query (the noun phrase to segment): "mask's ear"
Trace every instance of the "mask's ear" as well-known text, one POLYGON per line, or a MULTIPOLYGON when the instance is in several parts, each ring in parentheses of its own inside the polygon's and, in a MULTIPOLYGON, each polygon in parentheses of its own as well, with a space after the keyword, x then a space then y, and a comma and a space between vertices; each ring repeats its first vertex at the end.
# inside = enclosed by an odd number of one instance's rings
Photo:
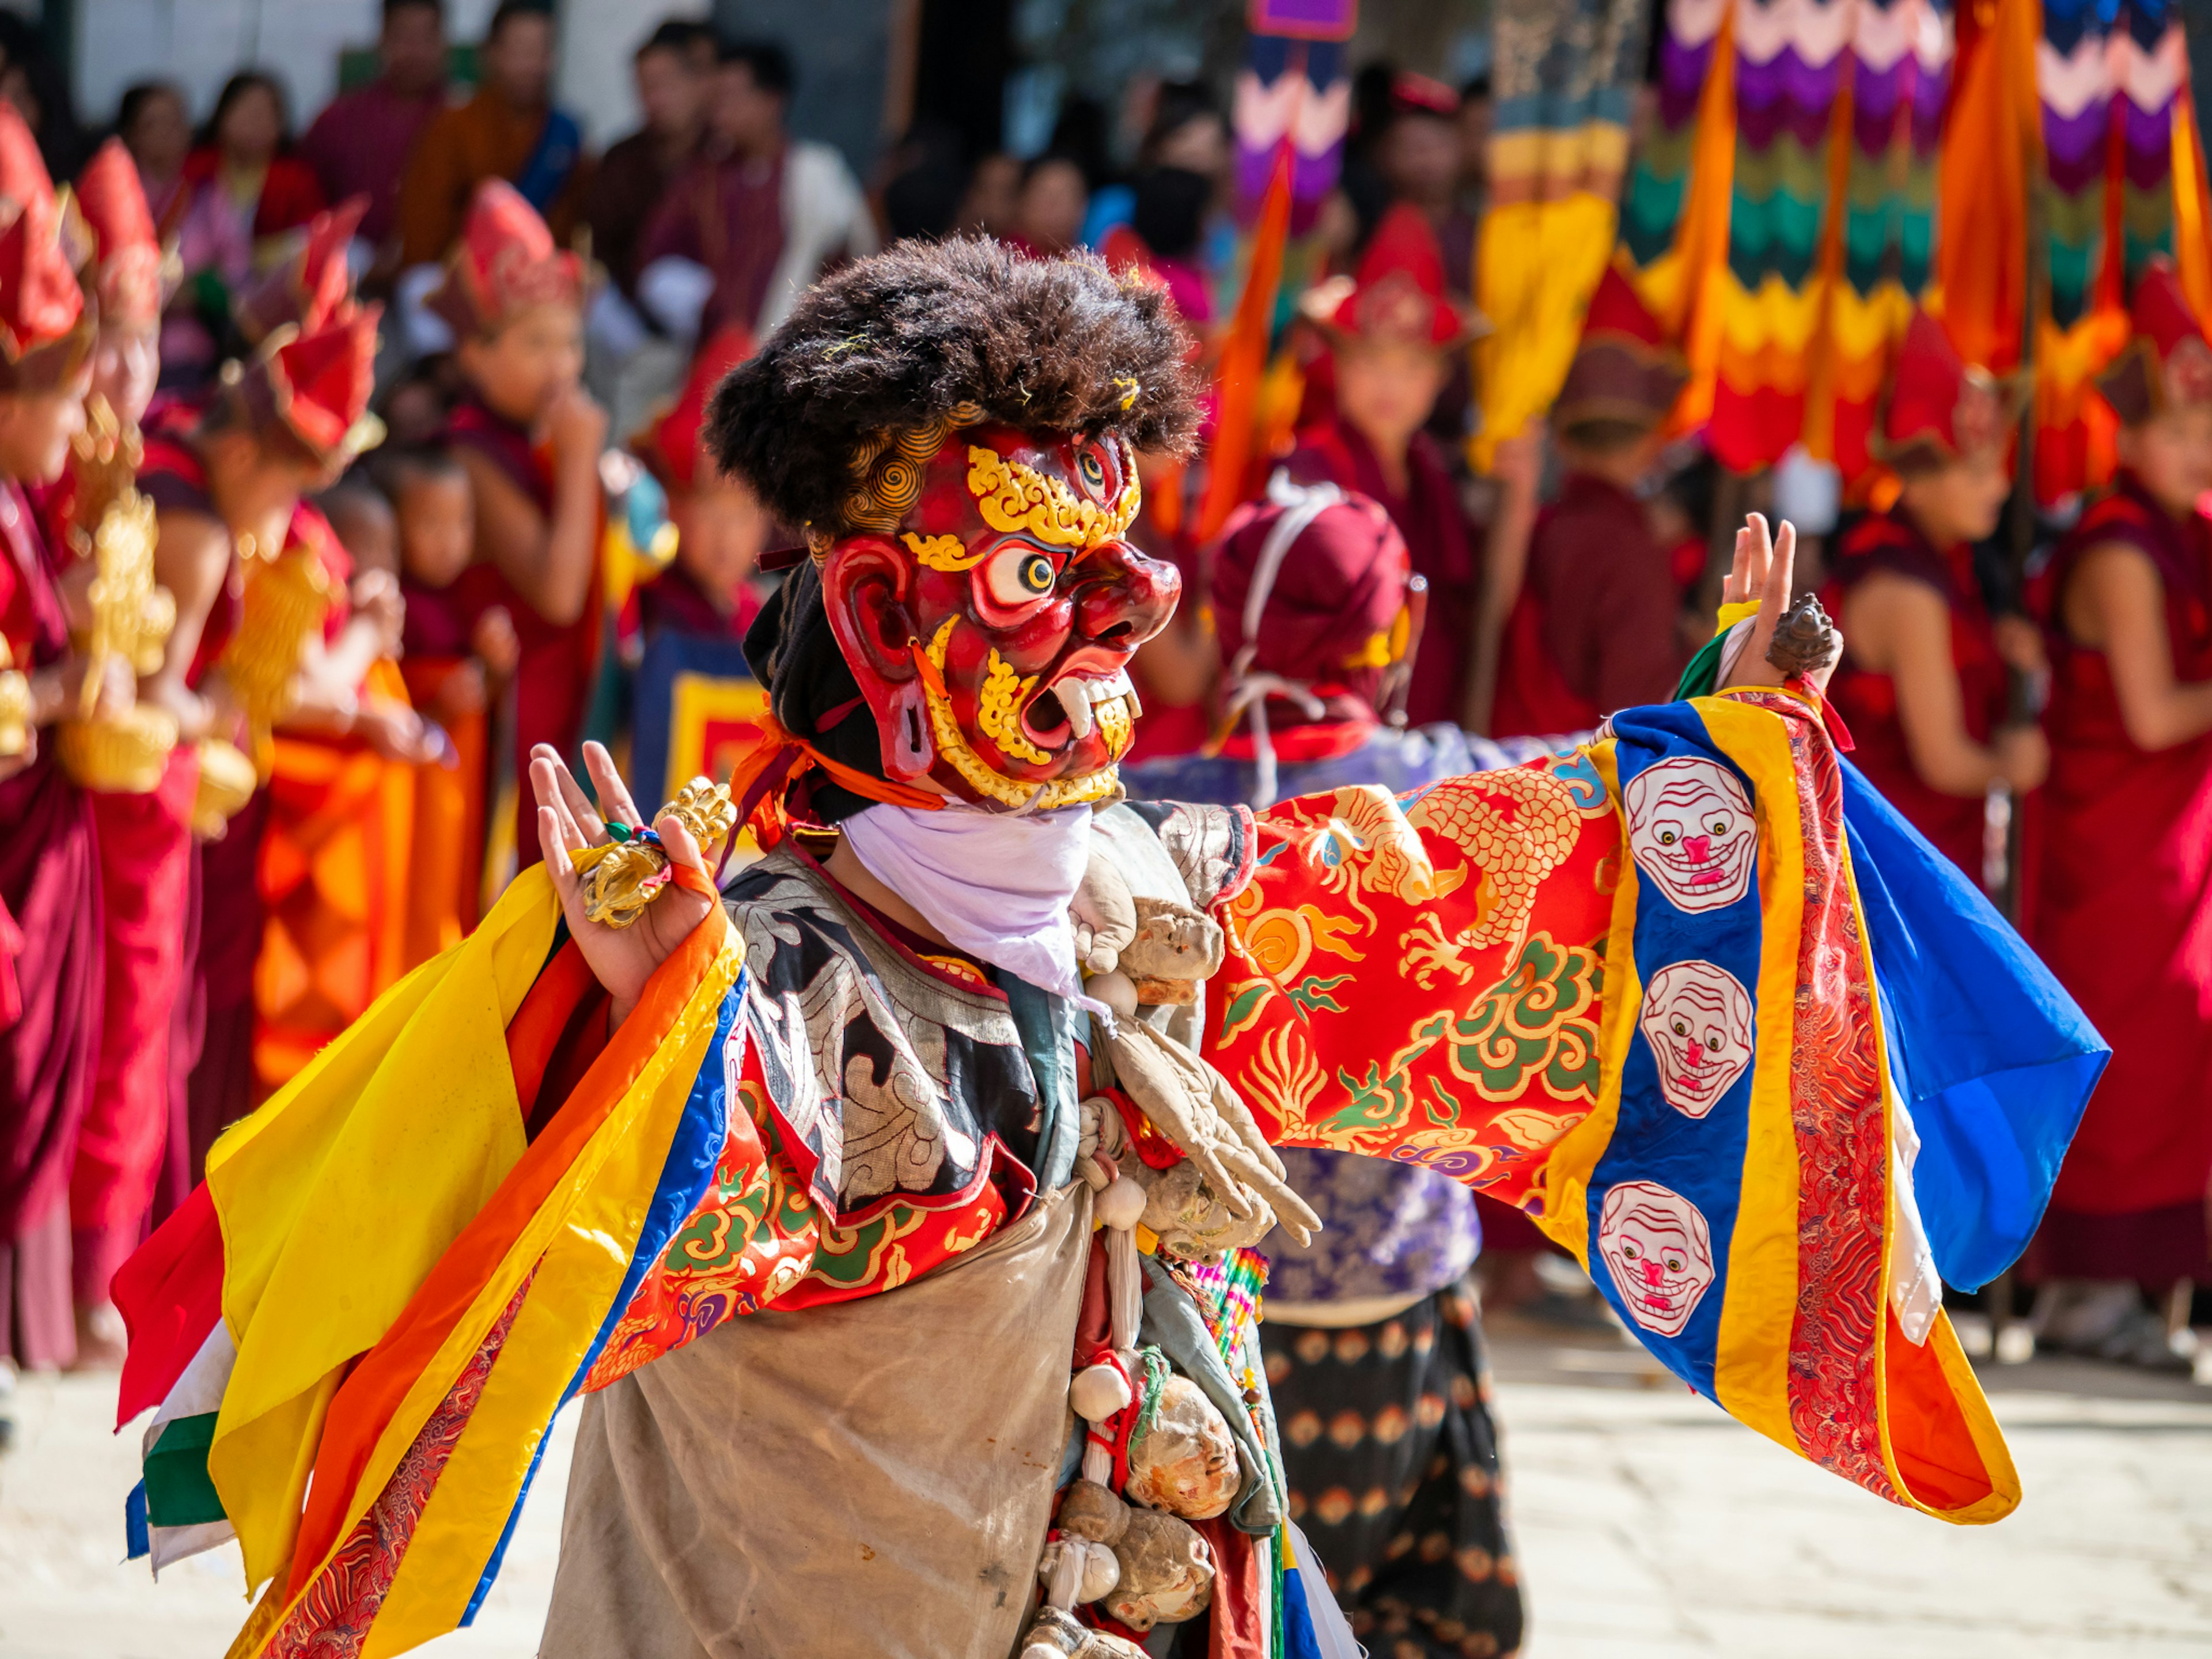
POLYGON ((862 534, 841 540, 832 547, 821 571, 824 611, 835 637, 882 737, 884 766, 888 777, 904 781, 927 772, 933 761, 913 651, 916 628, 907 604, 913 568, 908 555, 885 537, 862 534))

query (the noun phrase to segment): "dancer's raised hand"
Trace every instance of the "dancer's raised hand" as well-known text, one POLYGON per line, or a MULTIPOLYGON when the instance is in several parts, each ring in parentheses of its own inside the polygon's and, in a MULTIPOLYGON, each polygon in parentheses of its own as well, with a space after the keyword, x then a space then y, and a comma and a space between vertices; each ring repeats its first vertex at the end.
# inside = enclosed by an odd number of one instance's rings
MULTIPOLYGON (((629 927, 618 928, 587 919, 583 878, 574 867, 569 854, 607 843, 609 821, 641 829, 644 822, 605 747, 589 742, 583 755, 597 794, 597 805, 586 796, 555 749, 543 744, 533 748, 530 773, 536 799, 541 849, 572 935, 611 1000, 611 1024, 618 1026, 634 1007, 652 974, 708 915, 714 899, 672 882, 629 927)), ((672 861, 708 875, 701 847, 679 819, 665 813, 653 824, 672 861)))

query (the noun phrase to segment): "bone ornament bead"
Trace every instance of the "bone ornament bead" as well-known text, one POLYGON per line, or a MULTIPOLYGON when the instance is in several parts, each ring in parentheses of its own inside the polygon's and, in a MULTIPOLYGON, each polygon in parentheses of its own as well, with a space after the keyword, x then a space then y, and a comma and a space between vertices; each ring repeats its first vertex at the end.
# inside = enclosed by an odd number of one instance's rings
POLYGON ((1125 878, 1109 859, 1096 854, 1090 859, 1069 908, 1079 930, 1079 940, 1083 943, 1084 966, 1095 974, 1109 973, 1117 966, 1120 951, 1134 937, 1138 927, 1136 907, 1125 878))
POLYGON ((1115 1078, 1156 1129, 1196 1165, 1207 1189, 1241 1218, 1253 1218, 1267 1210, 1303 1243, 1321 1226, 1317 1217, 1288 1184, 1282 1162, 1262 1137, 1248 1108, 1224 1079, 1202 1059, 1147 1024, 1123 1018, 1103 1045, 1115 1078))
POLYGON ((1107 1226, 1121 1231, 1131 1231, 1143 1218, 1148 1207, 1149 1196, 1144 1187, 1127 1176, 1118 1176, 1097 1200, 1093 1213, 1107 1226))
POLYGON ((1119 1568, 1119 1583, 1102 1600, 1105 1612, 1132 1629, 1146 1632, 1157 1623, 1177 1623, 1194 1617, 1209 1604, 1214 1567, 1207 1544, 1187 1522, 1171 1515, 1133 1507, 1097 1482, 1082 1480, 1072 1483, 1061 1503, 1056 1523, 1063 1533, 1110 1545, 1119 1568))
POLYGON ((1185 903, 1141 896, 1134 899, 1135 931, 1128 944, 1121 950, 1117 966, 1135 979, 1203 981, 1219 970, 1225 951, 1225 937, 1218 922, 1185 903))
POLYGON ((1225 1419, 1198 1385, 1178 1374, 1167 1378, 1152 1418, 1132 1437, 1126 1493, 1130 1500, 1187 1520, 1207 1520, 1224 1514, 1237 1496, 1242 1480, 1234 1437, 1225 1419))
POLYGON ((1048 1541, 1040 1561, 1039 1578, 1047 1587, 1048 1596, 1057 1600, 1056 1590, 1064 1573, 1072 1564, 1074 1575, 1072 1605, 1098 1601, 1116 1587, 1120 1578, 1119 1563, 1108 1545, 1070 1534, 1048 1541))
POLYGON ((1146 1659, 1145 1650, 1121 1638, 1085 1626, 1066 1611, 1048 1606, 1040 1608, 1025 1636, 1019 1659, 1146 1659))
POLYGON ((1221 1198, 1194 1161, 1186 1160, 1162 1171, 1132 1164, 1135 1182, 1146 1192, 1140 1222, 1156 1235, 1160 1253, 1184 1261, 1214 1256, 1231 1249, 1257 1245, 1276 1224, 1273 1210, 1264 1200, 1253 1198, 1249 1212, 1241 1213, 1221 1198))
POLYGON ((1114 1365, 1100 1362, 1076 1373, 1071 1382, 1069 1399, 1073 1410, 1086 1422, 1101 1423, 1129 1406, 1133 1398, 1127 1377, 1114 1365))
POLYGON ((1136 988, 1129 977, 1117 969, 1097 973, 1087 982, 1085 988, 1088 994, 1106 1005, 1120 1022, 1128 1022, 1134 1019, 1138 1004, 1136 988))

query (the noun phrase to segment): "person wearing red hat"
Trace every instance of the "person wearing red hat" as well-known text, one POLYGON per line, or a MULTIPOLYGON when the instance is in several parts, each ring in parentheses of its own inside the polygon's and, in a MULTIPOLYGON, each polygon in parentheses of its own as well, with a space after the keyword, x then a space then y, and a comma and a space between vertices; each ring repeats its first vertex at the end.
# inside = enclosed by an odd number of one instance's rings
MULTIPOLYGON (((2033 595, 2051 631, 2053 681, 2045 720, 2051 751, 2031 938, 2115 1051, 2063 1167, 2031 1263, 2045 1275, 2130 1282, 2156 1297, 2179 1280, 2209 1281, 2205 1196, 2212 1156, 2212 963, 2202 941, 2212 917, 2212 529, 2202 505, 2212 485, 2212 343, 2170 269, 2157 264, 2141 279, 2133 299, 2133 337, 2097 382, 2119 420, 2119 473, 2063 543, 2033 595)), ((2106 1301, 2135 1315, 2101 1334, 2123 1351, 2172 1364, 2164 1322, 2130 1296, 2106 1301)))
POLYGON ((725 374, 751 355, 752 338, 744 328, 732 325, 702 344, 676 402, 632 446, 667 493, 669 519, 678 531, 675 556, 665 569, 636 586, 637 622, 648 648, 653 635, 664 629, 698 636, 740 641, 760 609, 763 597, 752 580, 773 526, 751 487, 723 473, 702 449, 707 401, 725 374))
POLYGON ((1665 697, 1683 666, 1676 623, 1683 595, 1638 492, 1658 460, 1662 427, 1686 377, 1680 356, 1668 349, 1656 319, 1620 272, 1608 267, 1592 296, 1581 340, 1552 411, 1552 427, 1565 470, 1558 499, 1546 505, 1529 538, 1528 568, 1506 613, 1489 728, 1493 734, 1521 737, 1592 727, 1605 714, 1665 697))
POLYGON ((1437 240, 1419 210, 1402 204, 1384 215, 1352 275, 1330 278, 1307 293, 1301 308, 1327 341, 1334 409, 1303 432, 1287 465, 1295 482, 1328 482, 1382 503, 1408 544, 1414 569, 1428 583, 1428 636, 1407 688, 1404 713, 1417 726, 1459 719, 1462 708, 1477 556, 1446 452, 1425 428, 1463 347, 1487 325, 1449 298, 1437 240))
POLYGON ((2043 781, 2048 753, 2041 731, 2010 714, 2007 654, 2032 662, 2032 633, 2022 621, 1995 617, 1975 571, 1972 545, 1994 533, 2011 489, 2009 462, 2015 394, 1982 369, 1964 364, 1936 319, 1917 311, 1897 352, 1873 447, 1899 481, 1895 504, 1863 519, 1838 538, 1825 603, 1841 624, 1847 645, 1830 695, 1857 744, 1853 760, 1892 804, 1976 883, 1981 881, 1985 798, 2000 783, 2019 798, 2043 781))
POLYGON ((111 138, 94 155, 76 181, 76 201, 94 237, 99 326, 92 392, 104 399, 124 428, 135 431, 150 404, 158 378, 161 312, 165 295, 163 255, 134 162, 119 140, 111 138))
MULTIPOLYGON (((1483 1389, 1483 1334, 1467 1277, 1483 1246, 1475 1194, 1437 1170, 1324 1150, 1285 1149, 1285 1176, 1320 1216, 1324 1229, 1303 1245, 1279 1228, 1261 1243, 1271 1267, 1261 1338, 1291 1504, 1329 1571, 1356 1633, 1371 1632, 1394 1607, 1426 1624, 1450 1620, 1498 1654, 1518 1650, 1524 1624, 1498 1479, 1497 1428, 1483 1389), (1349 1411, 1379 1424, 1425 1395, 1444 1404, 1399 1434, 1364 1432, 1348 1442, 1304 1431, 1349 1411), (1450 1537, 1449 1557, 1393 1555, 1389 1544, 1419 1517, 1450 1537), (1385 1503, 1338 1508, 1322 1499, 1331 1489, 1388 1494, 1385 1503), (1474 1551, 1494 1566, 1480 1577, 1460 1570, 1474 1551)), ((1207 575, 1225 667, 1224 727, 1207 753, 1124 766, 1121 778, 1132 800, 1193 802, 1264 810, 1281 799, 1363 785, 1403 794, 1467 772, 1509 767, 1549 752, 1537 742, 1498 744, 1448 724, 1408 726, 1399 707, 1421 636, 1425 594, 1402 537, 1379 503, 1328 483, 1303 488, 1278 473, 1265 498, 1237 508, 1209 558, 1207 575)))
POLYGON ((517 781, 515 852, 522 868, 540 857, 527 780, 527 757, 537 744, 568 754, 580 738, 599 637, 598 551, 605 508, 599 464, 606 442, 607 416, 580 386, 585 280, 581 260, 557 248, 545 222, 514 187, 495 179, 479 185, 441 283, 425 303, 452 328, 467 397, 453 413, 443 441, 467 468, 475 497, 478 562, 453 590, 453 601, 471 616, 495 605, 509 611, 520 640, 514 750, 497 763, 513 767, 517 781))
POLYGON ((156 510, 155 579, 174 597, 176 617, 159 668, 141 681, 141 698, 173 716, 181 738, 152 791, 111 799, 100 827, 110 891, 127 878, 142 896, 126 951, 111 950, 100 1083, 78 1145, 71 1197, 81 1346, 88 1358, 110 1363, 120 1355, 122 1334, 106 1296, 114 1269, 138 1241, 167 1152, 180 1171, 190 1162, 184 1079, 196 1057, 198 1034, 183 1018, 187 965, 198 957, 195 831, 215 836, 255 794, 257 751, 299 677, 306 633, 318 626, 336 592, 325 557, 294 548, 301 498, 325 485, 379 433, 367 413, 377 338, 377 313, 345 304, 335 313, 320 305, 270 334, 249 361, 230 368, 204 409, 179 406, 148 432, 138 486, 156 510), (282 571, 268 606, 246 599, 251 580, 282 571))
POLYGON ((76 1358, 70 1290, 70 1157, 92 1091, 100 1024, 100 939, 96 832, 85 794, 58 763, 56 742, 41 730, 65 715, 116 712, 131 702, 126 664, 85 685, 86 661, 72 653, 54 560, 25 488, 59 479, 83 422, 98 322, 65 249, 62 212, 30 131, 12 108, 0 108, 0 1364, 52 1370, 76 1358))
POLYGON ((630 730, 633 769, 647 787, 673 793, 696 775, 722 775, 740 765, 761 740, 768 701, 743 652, 743 641, 770 591, 756 574, 776 528, 752 486, 724 472, 705 447, 705 415, 714 390, 729 372, 753 354, 752 336, 733 324, 703 344, 678 398, 661 416, 632 439, 630 446, 666 493, 668 520, 675 532, 674 554, 664 568, 638 582, 623 605, 619 631, 624 659, 633 664, 630 730))

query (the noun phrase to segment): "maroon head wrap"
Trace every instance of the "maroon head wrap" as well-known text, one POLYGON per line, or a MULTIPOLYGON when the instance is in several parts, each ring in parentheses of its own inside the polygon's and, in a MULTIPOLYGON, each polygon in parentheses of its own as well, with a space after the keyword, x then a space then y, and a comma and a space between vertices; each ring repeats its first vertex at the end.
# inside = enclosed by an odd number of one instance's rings
POLYGON ((1390 684, 1401 678, 1417 637, 1422 584, 1412 574, 1409 550, 1387 512, 1373 500, 1327 485, 1302 489, 1279 477, 1264 499, 1246 504, 1231 517, 1213 556, 1210 589, 1232 710, 1249 706, 1254 697, 1283 697, 1316 720, 1323 699, 1348 696, 1371 718, 1386 711, 1390 684))

